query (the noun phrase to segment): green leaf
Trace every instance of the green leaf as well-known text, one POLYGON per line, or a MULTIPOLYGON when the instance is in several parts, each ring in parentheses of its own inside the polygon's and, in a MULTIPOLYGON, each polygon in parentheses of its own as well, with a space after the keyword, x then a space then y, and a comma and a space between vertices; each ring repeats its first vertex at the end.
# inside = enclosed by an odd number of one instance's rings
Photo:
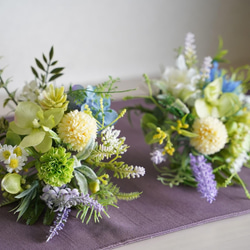
POLYGON ((15 145, 19 145, 19 144, 21 141, 21 139, 19 135, 9 130, 6 135, 6 139, 5 144, 15 146, 15 145))
POLYGON ((35 59, 36 63, 38 67, 39 68, 44 71, 45 71, 45 70, 41 62, 36 58, 35 59))
POLYGON ((61 68, 56 68, 54 69, 49 73, 53 74, 57 74, 61 72, 64 68, 65 67, 59 67, 61 68))
POLYGON ((48 82, 52 81, 63 75, 62 73, 60 74, 53 75, 52 78, 51 76, 48 82))
POLYGON ((190 138, 195 137, 199 136, 198 135, 194 133, 190 132, 186 130, 180 129, 182 135, 190 138))
POLYGON ((51 66, 55 66, 53 65, 57 64, 58 61, 55 61, 51 63, 51 66))
POLYGON ((34 192, 34 191, 39 185, 38 181, 34 181, 32 184, 32 186, 28 189, 20 193, 19 195, 15 196, 15 198, 19 199, 24 197, 33 192, 34 192))
POLYGON ((23 215, 23 219, 25 219, 27 225, 32 225, 37 221, 44 210, 45 206, 44 202, 42 202, 38 197, 38 199, 31 203, 26 211, 23 215))
POLYGON ((11 98, 7 98, 4 100, 3 107, 7 107, 5 106, 7 105, 10 100, 11 102, 11 98))
POLYGON ((52 60, 54 53, 54 51, 53 46, 52 46, 49 53, 49 57, 50 61, 52 60))
POLYGON ((43 59, 46 64, 47 64, 47 59, 43 53, 42 57, 43 55, 43 59))
POLYGON ((51 225, 55 217, 55 213, 51 209, 47 208, 45 214, 43 221, 43 224, 46 225, 51 225))
POLYGON ((153 136, 155 135, 155 131, 151 131, 145 135, 145 141, 148 145, 149 144, 155 143, 155 139, 154 141, 153 136))
POLYGON ((144 129, 148 128, 148 124, 157 124, 157 119, 154 115, 147 113, 145 114, 144 114, 141 120, 141 125, 142 129, 144 129))
POLYGON ((31 66, 32 73, 34 74, 36 78, 39 78, 37 71, 31 66))
POLYGON ((88 179, 92 181, 96 181, 98 179, 95 172, 89 167, 85 165, 83 165, 74 169, 80 172, 85 175, 88 179))
POLYGON ((87 159, 93 150, 95 145, 95 140, 92 138, 91 138, 88 143, 84 150, 80 152, 76 155, 77 159, 82 160, 83 160, 87 159))
POLYGON ((88 183, 86 178, 85 175, 76 169, 74 171, 74 175, 76 179, 81 192, 81 193, 86 194, 88 193, 88 183))

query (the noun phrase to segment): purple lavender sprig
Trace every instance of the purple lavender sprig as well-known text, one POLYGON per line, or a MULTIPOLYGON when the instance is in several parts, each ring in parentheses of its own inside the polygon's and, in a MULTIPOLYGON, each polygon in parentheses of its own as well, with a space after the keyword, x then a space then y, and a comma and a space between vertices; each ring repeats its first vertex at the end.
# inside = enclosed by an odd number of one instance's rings
POLYGON ((56 235, 58 235, 58 231, 63 229, 65 223, 66 223, 70 210, 71 206, 76 206, 81 204, 89 207, 96 211, 99 215, 104 209, 103 206, 96 200, 92 198, 87 194, 85 195, 79 192, 76 188, 72 189, 68 188, 64 185, 60 187, 54 187, 47 184, 43 189, 43 193, 40 198, 46 202, 47 206, 55 212, 58 212, 56 219, 53 226, 51 226, 50 230, 50 234, 47 239, 47 242, 52 239, 56 235))
POLYGON ((190 155, 190 160, 191 168, 195 177, 195 178, 198 183, 197 189, 202 195, 202 197, 207 199, 207 200, 210 204, 214 201, 216 196, 217 196, 218 191, 216 187, 217 185, 211 164, 206 162, 205 156, 201 155, 195 156, 191 154, 190 155))
POLYGON ((68 209, 70 208, 65 207, 62 212, 58 212, 56 219, 54 222, 54 225, 50 227, 50 233, 46 241, 47 242, 53 238, 54 236, 58 235, 59 232, 58 231, 62 230, 64 226, 67 221, 69 214, 71 210, 72 209, 68 209))
POLYGON ((100 203, 89 196, 89 194, 83 195, 85 194, 80 194, 78 190, 74 188, 74 189, 67 188, 64 184, 62 187, 55 187, 48 185, 46 185, 43 189, 43 193, 40 199, 44 200, 49 208, 54 210, 55 212, 64 210, 64 208, 69 208, 73 206, 76 206, 80 204, 86 205, 92 208, 98 212, 99 214, 102 210, 103 212, 103 207, 100 203))

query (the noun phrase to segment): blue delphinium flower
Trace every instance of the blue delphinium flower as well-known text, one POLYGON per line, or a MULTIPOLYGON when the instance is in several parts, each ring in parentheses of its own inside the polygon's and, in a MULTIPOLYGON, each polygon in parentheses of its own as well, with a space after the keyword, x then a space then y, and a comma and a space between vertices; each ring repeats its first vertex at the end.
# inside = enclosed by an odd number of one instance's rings
POLYGON ((215 180, 215 176, 214 176, 212 167, 210 163, 207 163, 205 157, 202 155, 195 156, 191 154, 190 155, 190 165, 196 180, 198 184, 197 187, 198 191, 201 193, 203 198, 206 198, 209 203, 212 203, 217 195, 218 191, 216 187, 217 184, 215 180))
MULTIPOLYGON (((82 104, 76 104, 72 103, 72 99, 70 103, 70 107, 75 109, 76 108, 82 111, 85 109, 85 105, 89 105, 88 106, 92 112, 93 115, 101 124, 103 119, 102 115, 100 102, 101 98, 100 94, 94 92, 94 91, 96 87, 92 86, 87 86, 86 90, 83 86, 79 85, 74 85, 72 88, 73 91, 78 90, 85 90, 85 96, 86 95, 83 102, 80 103, 82 104)), ((110 98, 103 98, 103 102, 104 120, 104 126, 106 126, 114 121, 118 116, 117 112, 114 110, 110 108, 111 102, 110 98)))
POLYGON ((219 63, 215 61, 214 63, 213 61, 213 67, 211 69, 210 73, 210 77, 209 81, 211 82, 215 80, 216 78, 221 77, 221 75, 223 80, 222 92, 224 93, 229 92, 234 92, 236 89, 241 83, 241 81, 233 81, 232 79, 228 79, 227 75, 224 75, 222 76, 222 71, 219 68, 219 63))

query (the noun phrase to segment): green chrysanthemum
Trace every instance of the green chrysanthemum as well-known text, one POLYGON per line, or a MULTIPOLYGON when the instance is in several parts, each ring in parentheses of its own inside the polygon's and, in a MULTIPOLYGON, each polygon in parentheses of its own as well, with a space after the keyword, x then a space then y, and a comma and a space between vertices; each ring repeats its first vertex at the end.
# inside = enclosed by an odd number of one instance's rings
POLYGON ((74 168, 73 169, 74 159, 70 158, 71 154, 64 152, 67 150, 64 148, 60 147, 58 148, 52 148, 46 153, 40 157, 40 161, 41 162, 37 163, 38 177, 42 180, 47 184, 58 187, 70 182, 73 176, 73 172, 74 168))

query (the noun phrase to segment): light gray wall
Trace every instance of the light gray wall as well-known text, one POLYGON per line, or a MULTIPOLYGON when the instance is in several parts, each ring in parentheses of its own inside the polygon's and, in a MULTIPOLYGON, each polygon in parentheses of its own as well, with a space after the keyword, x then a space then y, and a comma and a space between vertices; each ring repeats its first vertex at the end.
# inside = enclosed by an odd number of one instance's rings
MULTIPOLYGON (((198 53, 200 60, 205 56, 215 54, 218 42, 218 36, 223 36, 225 47, 230 51, 228 58, 236 65, 250 63, 250 0, 0 0, 0 53, 3 57, 0 61, 0 67, 7 66, 3 78, 12 77, 11 89, 20 88, 25 82, 34 79, 29 67, 34 64, 34 57, 40 58, 43 51, 46 55, 53 44, 55 50, 55 55, 61 65, 66 67, 65 74, 60 80, 61 84, 78 83, 86 84, 101 82, 107 79, 108 75, 121 78, 123 84, 129 79, 141 79, 142 74, 156 75, 160 73, 160 65, 173 65, 175 54, 172 50, 183 44, 186 33, 190 31, 195 33, 198 53)), ((6 95, 0 88, 0 95, 1 99, 6 95)))

